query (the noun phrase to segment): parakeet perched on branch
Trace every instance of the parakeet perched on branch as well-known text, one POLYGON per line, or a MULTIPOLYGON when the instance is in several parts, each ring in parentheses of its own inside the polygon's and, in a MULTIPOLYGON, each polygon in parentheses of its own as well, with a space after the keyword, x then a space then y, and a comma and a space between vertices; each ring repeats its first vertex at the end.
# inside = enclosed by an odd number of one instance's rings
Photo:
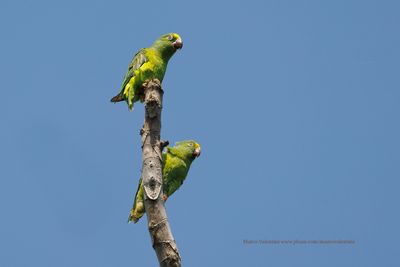
POLYGON ((139 100, 143 101, 144 94, 143 89, 143 83, 153 79, 158 79, 161 83, 164 77, 169 59, 173 56, 177 49, 181 49, 183 45, 181 37, 175 33, 170 33, 162 36, 153 43, 150 47, 141 49, 140 51, 136 53, 131 62, 122 84, 120 93, 112 98, 110 102, 115 102, 126 101, 130 110, 133 109, 134 102, 139 100))
MULTIPOLYGON (((194 159, 200 156, 201 148, 199 144, 192 140, 177 142, 174 147, 167 147, 166 151, 163 155, 162 169, 163 181, 163 198, 165 202, 183 183, 189 170, 190 166, 194 159)), ((134 221, 135 223, 142 217, 145 212, 142 179, 141 177, 135 197, 134 203, 129 215, 128 222, 134 221)))

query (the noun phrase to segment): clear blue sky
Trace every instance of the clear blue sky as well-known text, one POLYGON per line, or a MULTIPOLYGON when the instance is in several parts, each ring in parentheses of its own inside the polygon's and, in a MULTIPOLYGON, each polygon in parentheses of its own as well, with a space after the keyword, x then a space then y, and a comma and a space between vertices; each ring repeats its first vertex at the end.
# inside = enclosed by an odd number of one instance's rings
POLYGON ((45 1, 19 1, 3 0, 0 4, 0 85, 1 89, 0 174, 0 267, 157 266, 145 220, 136 225, 128 225, 126 221, 136 188, 141 166, 139 130, 143 121, 143 106, 137 104, 135 112, 128 112, 126 105, 109 103, 110 97, 117 93, 131 57, 138 49, 149 45, 162 34, 173 31, 181 34, 185 47, 171 59, 163 85, 165 90, 162 137, 173 142, 185 139, 196 139, 202 146, 202 156, 194 163, 184 186, 167 202, 167 212, 185 266, 399 266, 399 215, 400 87, 400 71, 399 1, 45 1), (242 240, 355 240, 353 245, 244 245, 242 240))

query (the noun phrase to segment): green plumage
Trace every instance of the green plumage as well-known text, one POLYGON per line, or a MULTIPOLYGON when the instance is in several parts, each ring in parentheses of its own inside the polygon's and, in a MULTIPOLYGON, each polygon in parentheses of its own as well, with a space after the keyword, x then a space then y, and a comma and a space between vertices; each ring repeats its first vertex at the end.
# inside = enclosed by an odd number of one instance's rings
POLYGON ((127 73, 125 75, 119 94, 115 96, 111 99, 111 102, 115 102, 126 101, 130 110, 133 109, 134 102, 139 100, 143 101, 144 92, 143 91, 143 84, 147 81, 154 79, 158 79, 161 83, 165 74, 168 62, 175 52, 183 46, 182 41, 179 35, 175 33, 170 33, 162 36, 154 42, 152 46, 142 49, 136 53, 129 65, 127 73))
MULTIPOLYGON (((190 166, 194 159, 200 155, 201 151, 200 145, 193 140, 177 142, 174 147, 167 147, 166 153, 163 153, 162 176, 163 174, 163 199, 165 200, 175 192, 182 184, 186 177, 189 170, 190 166)), ((138 188, 135 197, 134 203, 128 219, 128 222, 134 221, 135 223, 142 217, 145 212, 143 194, 142 178, 140 178, 138 188)))

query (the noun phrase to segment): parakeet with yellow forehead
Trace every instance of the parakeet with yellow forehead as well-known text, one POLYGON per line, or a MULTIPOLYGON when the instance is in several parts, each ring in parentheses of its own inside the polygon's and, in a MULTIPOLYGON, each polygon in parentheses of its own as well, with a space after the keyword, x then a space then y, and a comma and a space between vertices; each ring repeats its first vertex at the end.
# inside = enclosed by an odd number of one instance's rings
POLYGON ((120 93, 112 98, 110 102, 114 102, 126 101, 130 110, 133 109, 134 102, 139 100, 143 101, 144 94, 143 89, 143 83, 153 79, 158 79, 161 83, 165 75, 168 62, 177 50, 183 48, 183 43, 181 37, 176 33, 170 33, 162 36, 153 43, 150 47, 141 49, 140 51, 136 53, 131 62, 122 84, 120 93))
MULTIPOLYGON (((174 147, 167 147, 166 151, 163 155, 162 169, 163 181, 163 198, 165 202, 183 183, 188 173, 190 167, 195 158, 199 157, 201 152, 201 148, 199 144, 192 140, 177 142, 174 147)), ((145 214, 144 202, 142 178, 141 177, 135 197, 134 203, 129 215, 128 222, 134 221, 135 223, 145 214)))

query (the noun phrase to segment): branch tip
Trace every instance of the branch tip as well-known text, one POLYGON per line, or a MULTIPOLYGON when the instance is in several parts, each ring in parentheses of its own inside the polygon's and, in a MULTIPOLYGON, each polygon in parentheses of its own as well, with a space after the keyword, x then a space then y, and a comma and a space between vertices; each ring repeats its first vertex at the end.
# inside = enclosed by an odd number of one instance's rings
POLYGON ((162 151, 165 147, 169 145, 169 141, 167 140, 164 140, 160 141, 160 150, 162 151))

